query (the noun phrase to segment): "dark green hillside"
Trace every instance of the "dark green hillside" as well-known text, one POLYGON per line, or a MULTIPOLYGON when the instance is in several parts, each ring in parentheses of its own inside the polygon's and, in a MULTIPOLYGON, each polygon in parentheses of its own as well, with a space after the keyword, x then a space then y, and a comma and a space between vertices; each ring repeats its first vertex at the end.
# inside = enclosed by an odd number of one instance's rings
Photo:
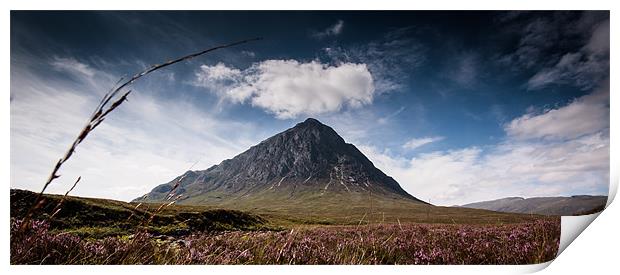
MULTIPOLYGON (((141 226, 156 234, 181 235, 188 234, 194 231, 215 230, 248 230, 264 228, 266 220, 259 216, 246 213, 241 211, 202 207, 198 208, 179 208, 169 207, 165 208, 153 217, 152 221, 147 222, 160 205, 156 204, 145 204, 141 205, 112 200, 68 196, 63 203, 60 212, 50 221, 52 228, 63 229, 74 229, 78 234, 98 236, 105 235, 119 235, 128 233, 141 226)), ((23 190, 11 189, 11 208, 10 212, 11 218, 23 218, 36 197, 36 193, 23 190)), ((34 219, 49 219, 51 212, 63 196, 57 195, 44 195, 45 202, 42 208, 35 212, 34 219)))

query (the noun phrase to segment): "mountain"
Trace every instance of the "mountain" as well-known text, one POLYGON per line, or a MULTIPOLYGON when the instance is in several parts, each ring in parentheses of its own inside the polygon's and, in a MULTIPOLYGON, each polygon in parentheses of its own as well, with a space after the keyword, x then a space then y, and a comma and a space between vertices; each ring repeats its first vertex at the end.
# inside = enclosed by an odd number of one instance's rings
POLYGON ((531 214, 554 215, 568 216, 590 214, 603 210, 607 202, 607 196, 594 196, 580 195, 582 196, 560 197, 538 197, 530 198, 512 197, 495 200, 479 202, 463 205, 461 207, 489 210, 502 212, 531 214))
POLYGON ((334 130, 315 119, 311 118, 267 139, 231 159, 224 160, 219 164, 202 171, 188 171, 169 182, 159 185, 147 194, 135 200, 149 202, 165 200, 166 196, 172 191, 179 204, 240 206, 268 208, 273 207, 288 207, 294 205, 312 206, 324 202, 331 202, 333 207, 359 205, 377 203, 388 201, 401 202, 424 203, 403 190, 395 180, 376 168, 370 160, 353 145, 345 142, 334 130), (178 188, 173 188, 178 182, 178 188))

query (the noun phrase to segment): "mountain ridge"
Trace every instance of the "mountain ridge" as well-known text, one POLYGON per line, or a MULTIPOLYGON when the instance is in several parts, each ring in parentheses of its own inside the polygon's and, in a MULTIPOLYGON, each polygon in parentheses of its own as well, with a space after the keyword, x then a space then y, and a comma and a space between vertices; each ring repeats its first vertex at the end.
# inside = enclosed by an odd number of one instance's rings
POLYGON ((529 198, 515 197, 509 197, 498 199, 478 202, 461 205, 460 207, 488 210, 502 212, 528 214, 555 215, 569 216, 589 214, 603 210, 607 201, 607 196, 575 195, 568 197, 533 197, 529 198))

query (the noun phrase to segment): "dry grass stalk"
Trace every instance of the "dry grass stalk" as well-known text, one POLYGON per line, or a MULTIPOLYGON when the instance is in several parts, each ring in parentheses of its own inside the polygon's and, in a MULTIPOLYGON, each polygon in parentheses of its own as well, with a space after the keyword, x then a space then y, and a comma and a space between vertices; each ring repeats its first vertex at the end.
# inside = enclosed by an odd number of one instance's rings
POLYGON ((50 219, 53 219, 57 213, 59 213, 61 209, 61 207, 64 201, 68 195, 76 186, 81 179, 81 175, 75 182, 72 186, 64 195, 53 210, 52 213, 53 213, 50 217, 50 219))
MULTIPOLYGON (((145 223, 144 219, 141 224, 141 227, 145 228, 153 221, 154 217, 166 207, 168 207, 173 204, 177 202, 182 196, 181 194, 177 195, 175 193, 182 181, 186 176, 185 174, 178 178, 175 183, 171 189, 167 194, 164 201, 156 210, 157 211, 152 212, 149 218, 145 223), (165 201, 170 201, 168 203, 165 201)), ((187 170, 190 170, 201 160, 199 159, 192 164, 187 170)), ((142 199, 148 198, 148 194, 145 194, 142 199)), ((141 204, 143 203, 139 203, 138 206, 141 204)))
POLYGON ((123 79, 119 80, 113 88, 109 92, 105 94, 97 107, 90 117, 87 123, 62 157, 58 161, 55 165, 33 204, 29 209, 26 215, 23 223, 21 229, 26 229, 33 214, 42 204, 43 194, 50 184, 56 179, 60 177, 58 172, 63 164, 70 159, 79 144, 98 126, 102 123, 109 113, 110 113, 127 100, 128 95, 132 92, 130 90, 119 95, 124 88, 133 83, 140 78, 150 73, 160 69, 174 64, 183 61, 220 49, 226 48, 262 39, 263 38, 252 38, 218 46, 194 53, 175 59, 166 62, 162 64, 153 65, 149 68, 136 74, 126 81, 119 85, 123 79))

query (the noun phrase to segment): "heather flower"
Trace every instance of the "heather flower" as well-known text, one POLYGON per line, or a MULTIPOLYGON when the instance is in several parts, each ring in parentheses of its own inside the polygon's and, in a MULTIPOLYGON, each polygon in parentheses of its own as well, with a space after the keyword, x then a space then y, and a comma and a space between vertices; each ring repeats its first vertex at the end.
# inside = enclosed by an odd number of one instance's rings
POLYGON ((32 222, 28 230, 19 235, 21 220, 11 220, 11 263, 16 264, 228 264, 530 264, 548 261, 554 258, 559 247, 560 221, 552 218, 523 223, 500 225, 411 224, 391 224, 359 226, 325 226, 313 228, 302 227, 284 231, 252 231, 202 232, 172 240, 156 238, 146 232, 137 233, 130 238, 110 237, 98 240, 83 239, 68 233, 54 234, 49 231, 49 223, 38 221, 32 222))

